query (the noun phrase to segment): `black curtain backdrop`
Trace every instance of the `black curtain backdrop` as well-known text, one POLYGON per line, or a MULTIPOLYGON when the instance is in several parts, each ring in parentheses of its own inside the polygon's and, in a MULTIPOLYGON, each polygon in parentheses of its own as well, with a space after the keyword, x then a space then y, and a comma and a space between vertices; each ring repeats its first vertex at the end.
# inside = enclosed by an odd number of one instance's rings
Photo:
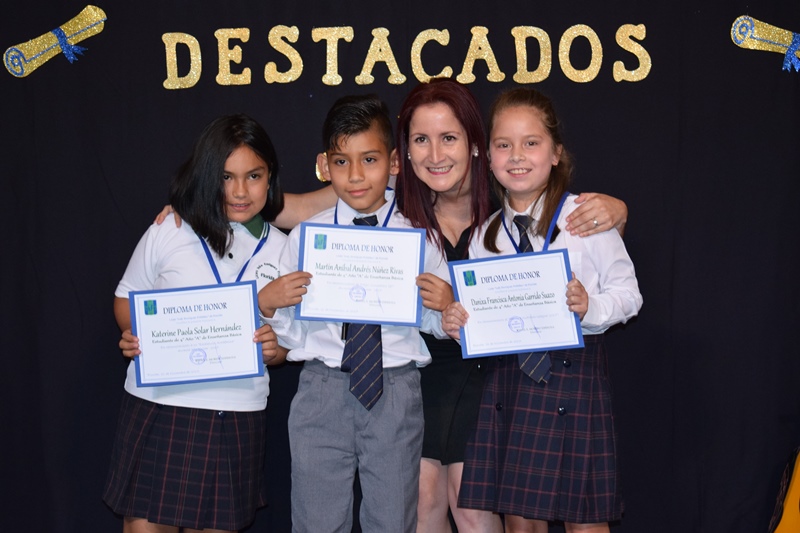
MULTIPOLYGON (((220 114, 244 111, 263 123, 277 146, 285 190, 298 193, 319 187, 313 172, 321 123, 330 104, 343 94, 377 92, 395 110, 416 80, 412 69, 413 41, 424 30, 449 30, 449 44, 426 43, 420 57, 430 75, 448 66, 459 76, 477 27, 483 27, 504 81, 488 81, 489 62, 476 59, 470 86, 486 109, 496 93, 515 84, 517 54, 512 29, 518 26, 540 27, 552 43, 550 74, 534 85, 554 98, 578 167, 573 191, 602 191, 625 200, 631 210, 625 240, 634 261, 645 303, 638 319, 608 334, 626 513, 614 533, 761 532, 767 529, 784 463, 800 439, 800 358, 791 333, 799 322, 797 277, 800 158, 800 72, 782 70, 783 54, 738 47, 731 38, 732 23, 744 14, 787 31, 769 34, 782 38, 800 31, 800 3, 793 1, 555 2, 325 1, 179 1, 97 2, 108 16, 103 31, 78 44, 88 49, 72 64, 60 53, 22 79, 0 69, 2 104, 0 155, 0 225, 3 229, 0 323, 2 434, 0 441, 0 514, 3 531, 98 532, 121 531, 122 524, 100 500, 126 367, 117 347, 119 334, 112 315, 113 291, 139 238, 166 201, 168 181, 204 125, 220 114), (193 87, 166 90, 168 56, 163 34, 191 34, 199 44, 202 71, 193 87), (297 42, 288 42, 302 62, 302 73, 291 83, 265 82, 264 66, 272 61, 281 73, 293 64, 268 41, 271 29, 297 26, 297 42), (590 27, 602 47, 593 51, 586 37, 575 37, 568 60, 579 71, 600 60, 598 75, 583 83, 571 80, 559 63, 559 42, 576 24, 590 27), (619 27, 643 24, 647 35, 637 39, 653 68, 637 81, 614 81, 614 62, 633 72, 642 61, 616 41, 619 27), (231 39, 226 48, 241 48, 241 62, 222 61, 235 75, 251 69, 249 85, 218 83, 220 56, 217 29, 249 28, 249 40, 231 39), (404 83, 392 85, 386 60, 375 63, 372 83, 357 84, 377 28, 384 28, 404 83), (352 27, 353 39, 337 41, 339 85, 323 83, 328 65, 325 40, 313 41, 314 28, 352 27)), ((299 369, 289 365, 272 371, 268 467, 270 502, 248 532, 289 531, 289 458, 285 424, 299 369)), ((33 39, 73 19, 87 4, 68 0, 5 3, 0 18, 0 51, 33 39)), ((181 78, 190 72, 190 48, 177 45, 176 66, 181 78)), ((527 40, 528 71, 540 64, 537 40, 527 40)))

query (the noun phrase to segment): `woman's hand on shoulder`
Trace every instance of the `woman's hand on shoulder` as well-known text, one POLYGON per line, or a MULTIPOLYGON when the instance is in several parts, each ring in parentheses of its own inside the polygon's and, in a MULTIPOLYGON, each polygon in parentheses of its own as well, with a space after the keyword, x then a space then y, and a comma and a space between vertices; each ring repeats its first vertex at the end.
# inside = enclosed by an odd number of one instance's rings
POLYGON ((416 279, 416 283, 420 290, 423 306, 436 311, 442 311, 454 300, 452 288, 449 283, 435 275, 430 273, 422 273, 416 279))
POLYGON ((578 207, 568 215, 566 229, 570 234, 584 237, 615 228, 622 236, 627 221, 628 211, 626 204, 621 200, 604 194, 596 193, 582 193, 574 200, 578 207))
POLYGON ((138 337, 133 335, 131 329, 125 329, 122 333, 121 339, 119 343, 119 346, 124 356, 130 358, 141 354, 138 337))
POLYGON ((175 212, 173 210, 171 205, 166 205, 162 210, 156 217, 154 221, 155 225, 160 225, 172 213, 175 221, 176 227, 180 227, 182 222, 180 216, 175 212))

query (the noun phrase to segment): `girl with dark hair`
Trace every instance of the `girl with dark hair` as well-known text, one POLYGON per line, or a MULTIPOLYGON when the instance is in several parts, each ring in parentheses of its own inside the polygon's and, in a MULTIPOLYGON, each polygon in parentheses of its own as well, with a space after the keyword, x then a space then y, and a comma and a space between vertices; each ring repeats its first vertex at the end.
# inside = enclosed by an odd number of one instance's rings
MULTIPOLYGON (((503 200, 503 207, 485 222, 468 249, 471 258, 563 248, 568 250, 574 278, 566 285, 567 307, 579 317, 585 345, 583 349, 552 350, 544 355, 541 375, 522 368, 517 356, 487 357, 484 389, 476 429, 467 447, 459 505, 504 514, 506 531, 546 533, 549 520, 563 521, 567 532, 609 532, 608 522, 621 518, 622 506, 617 477, 611 395, 602 335, 608 328, 636 316, 642 303, 634 268, 617 231, 607 231, 582 239, 564 231, 568 214, 576 209, 575 197, 566 193, 572 170, 570 158, 563 145, 551 100, 531 88, 517 88, 500 95, 491 108, 489 150, 495 191, 503 200)), ((456 338, 468 318, 461 304, 454 302, 443 312, 443 329, 456 338)))
MULTIPOLYGON (((125 532, 236 531, 248 525, 264 502, 263 464, 265 449, 266 404, 269 390, 268 372, 259 377, 144 387, 137 385, 134 365, 130 363, 104 497, 113 511, 123 516, 125 532)), ((276 266, 286 237, 268 223, 282 208, 283 198, 278 177, 278 161, 270 138, 258 123, 243 114, 221 117, 208 125, 194 145, 193 152, 171 183, 170 201, 185 223, 178 227, 171 216, 161 225, 152 225, 141 239, 116 290, 114 313, 123 336, 119 344, 126 358, 141 355, 138 339, 132 335, 128 292, 211 285, 242 280, 255 280, 259 289, 280 275, 276 266)), ((280 363, 286 355, 268 324, 256 329, 253 340, 261 343, 264 364, 280 363)))

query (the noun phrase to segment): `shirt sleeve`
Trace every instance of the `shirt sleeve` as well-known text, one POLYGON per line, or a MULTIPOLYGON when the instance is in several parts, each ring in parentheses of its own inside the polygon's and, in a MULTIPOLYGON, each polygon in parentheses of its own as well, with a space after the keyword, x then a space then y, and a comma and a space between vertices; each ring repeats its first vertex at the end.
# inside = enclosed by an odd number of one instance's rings
MULTIPOLYGON (((426 240, 424 267, 424 271, 435 275, 449 284, 451 283, 449 268, 446 260, 438 246, 426 240)), ((430 334, 439 339, 448 339, 450 338, 444 331, 442 327, 442 316, 440 311, 433 310, 423 307, 423 311, 420 331, 430 334)))
POLYGON ((580 279, 589 294, 589 307, 580 325, 585 332, 592 334, 602 333, 614 324, 626 322, 637 314, 643 303, 643 299, 639 289, 633 264, 618 233, 612 230, 581 239, 585 245, 586 251, 582 260, 584 264, 582 270, 587 279, 580 279))
MULTIPOLYGON (((278 337, 279 344, 290 350, 299 348, 303 346, 307 328, 306 321, 295 320, 296 305, 277 309, 273 317, 268 318, 261 314, 262 322, 270 325, 278 337)), ((289 235, 280 257, 279 268, 282 275, 298 271, 299 243, 299 227, 296 227, 289 235)))
POLYGON ((157 241, 158 227, 152 224, 139 241, 130 259, 122 278, 115 291, 115 296, 128 299, 130 291, 154 289, 157 277, 158 257, 158 248, 157 241))

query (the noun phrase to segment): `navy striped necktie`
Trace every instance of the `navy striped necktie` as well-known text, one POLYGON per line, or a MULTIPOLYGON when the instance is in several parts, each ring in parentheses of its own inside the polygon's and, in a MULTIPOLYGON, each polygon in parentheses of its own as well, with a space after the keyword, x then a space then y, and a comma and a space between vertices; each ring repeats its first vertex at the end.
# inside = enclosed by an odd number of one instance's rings
MULTIPOLYGON (((527 352, 518 354, 518 361, 521 370, 532 379, 538 383, 548 381, 550 377, 550 369, 549 352, 527 352)), ((514 223, 519 232, 520 236, 518 248, 520 253, 531 252, 533 249, 527 232, 528 228, 533 221, 532 217, 525 215, 516 215, 514 218, 514 223)))
MULTIPOLYGON (((371 409, 382 395, 383 389, 382 354, 381 328, 380 324, 345 324, 345 343, 341 371, 350 372, 350 391, 367 410, 371 409)), ((362 225, 377 226, 377 215, 371 215, 363 218, 355 218, 352 222, 356 225, 362 225)))

